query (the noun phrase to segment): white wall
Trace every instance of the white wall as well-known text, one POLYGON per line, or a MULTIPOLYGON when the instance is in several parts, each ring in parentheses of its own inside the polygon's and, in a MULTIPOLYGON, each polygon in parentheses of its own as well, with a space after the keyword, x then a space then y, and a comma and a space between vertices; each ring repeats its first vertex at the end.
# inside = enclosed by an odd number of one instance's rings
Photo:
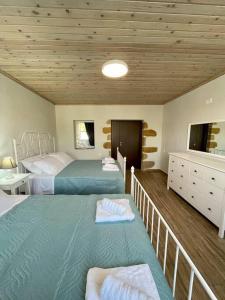
MULTIPOLYGON (((137 105, 132 106, 126 105, 124 106, 120 105, 102 106, 94 105, 96 106, 88 105, 70 105, 64 106, 58 105, 56 108, 56 125, 58 149, 62 151, 66 151, 79 159, 98 159, 104 156, 108 155, 108 150, 103 149, 103 143, 106 142, 106 135, 102 133, 102 128, 106 126, 106 121, 113 119, 133 119, 146 121, 152 129, 156 130, 158 134, 157 137, 148 138, 148 145, 158 147, 160 151, 161 147, 162 120, 163 106, 137 105), (95 124, 95 149, 79 150, 74 149, 74 143, 73 120, 94 120, 95 124)), ((150 154, 149 155, 149 160, 155 161, 155 168, 160 168, 160 152, 150 154)))
POLYGON ((48 131, 55 136, 55 109, 54 105, 28 90, 12 80, 0 74, 0 158, 4 156, 13 155, 12 143, 12 139, 21 135, 26 130, 48 131))
POLYGON ((170 102, 164 106, 163 121, 163 137, 162 148, 161 169, 167 173, 168 161, 168 152, 179 151, 186 151, 188 127, 189 123, 214 121, 221 120, 225 120, 225 75, 224 75, 170 102), (210 98, 212 99, 212 103, 208 103, 210 98))

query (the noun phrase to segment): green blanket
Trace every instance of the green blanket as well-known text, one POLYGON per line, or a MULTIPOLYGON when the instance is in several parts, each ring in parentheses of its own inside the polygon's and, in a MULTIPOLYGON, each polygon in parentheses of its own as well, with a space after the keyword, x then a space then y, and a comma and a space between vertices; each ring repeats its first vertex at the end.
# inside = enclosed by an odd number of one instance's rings
POLYGON ((99 160, 79 160, 73 162, 64 169, 55 177, 54 184, 54 194, 66 194, 71 195, 75 194, 79 195, 100 194, 117 194, 125 192, 125 186, 123 177, 121 171, 117 172, 105 171, 102 170, 102 162, 99 160))
MULTIPOLYGON (((131 265, 144 263, 148 263, 153 274, 161 299, 172 299, 171 292, 168 286, 147 235, 142 221, 133 201, 129 200, 136 217, 135 221, 112 224, 95 224, 96 201, 103 197, 97 195, 83 196, 72 196, 58 195, 56 196, 32 196, 0 218, 0 299, 36 300, 67 299, 75 300, 84 299, 86 283, 86 276, 89 268, 96 266, 106 268, 131 265)), ((127 195, 108 195, 113 198, 130 197, 127 195)))

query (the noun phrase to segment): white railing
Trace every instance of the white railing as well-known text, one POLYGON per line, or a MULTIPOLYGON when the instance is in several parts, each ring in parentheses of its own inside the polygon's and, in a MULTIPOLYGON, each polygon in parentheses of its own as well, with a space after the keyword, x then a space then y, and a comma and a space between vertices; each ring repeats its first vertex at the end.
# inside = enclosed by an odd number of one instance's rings
POLYGON ((173 297, 175 297, 176 285, 177 272, 178 268, 179 254, 182 253, 186 261, 189 265, 191 269, 189 281, 188 294, 188 300, 192 300, 192 296, 193 288, 194 278, 197 277, 201 285, 209 297, 210 299, 217 300, 217 298, 210 288, 193 262, 167 223, 153 202, 150 198, 137 178, 134 173, 134 167, 131 168, 131 194, 140 213, 144 223, 146 227, 146 230, 150 235, 151 244, 153 242, 153 238, 154 224, 155 214, 158 218, 157 228, 156 247, 156 253, 157 259, 159 254, 160 228, 162 223, 165 227, 166 232, 165 236, 164 249, 163 266, 163 270, 164 276, 166 271, 167 256, 168 250, 168 238, 171 237, 176 245, 176 251, 174 267, 173 280, 173 284, 172 291, 173 297), (149 226, 149 222, 150 218, 149 213, 151 207, 151 226, 149 226))
POLYGON ((123 157, 119 151, 119 147, 117 147, 117 160, 121 170, 124 178, 124 183, 126 180, 126 157, 123 157))

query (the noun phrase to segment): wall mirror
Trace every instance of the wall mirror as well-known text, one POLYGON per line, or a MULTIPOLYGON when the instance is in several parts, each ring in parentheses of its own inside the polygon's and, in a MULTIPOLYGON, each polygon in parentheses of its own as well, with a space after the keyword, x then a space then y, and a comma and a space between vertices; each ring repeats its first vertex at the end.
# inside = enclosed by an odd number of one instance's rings
POLYGON ((188 149, 189 150, 202 152, 218 156, 222 156, 225 157, 225 121, 222 121, 218 122, 204 123, 194 124, 190 124, 189 128, 188 149))
POLYGON ((74 120, 74 133, 75 145, 75 149, 91 149, 95 148, 94 126, 94 121, 82 120, 74 120))

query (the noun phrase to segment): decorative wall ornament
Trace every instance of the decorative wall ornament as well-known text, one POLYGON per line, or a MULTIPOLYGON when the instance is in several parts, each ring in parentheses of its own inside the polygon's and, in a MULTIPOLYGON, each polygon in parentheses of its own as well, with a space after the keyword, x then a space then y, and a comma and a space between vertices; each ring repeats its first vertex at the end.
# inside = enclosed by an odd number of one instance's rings
POLYGON ((155 137, 157 136, 157 132, 149 127, 148 123, 144 121, 143 121, 142 140, 142 170, 146 171, 154 167, 155 163, 154 161, 150 161, 149 158, 150 153, 154 153, 158 151, 158 148, 156 147, 148 146, 149 144, 148 142, 150 137, 155 137))
POLYGON ((111 127, 104 127, 103 129, 103 133, 106 134, 111 133, 111 127))
POLYGON ((105 142, 103 145, 104 148, 107 149, 111 149, 111 142, 105 142))
POLYGON ((107 120, 106 123, 106 125, 110 125, 110 126, 107 126, 102 129, 103 132, 106 136, 106 141, 107 142, 103 143, 103 147, 104 149, 108 149, 109 150, 108 155, 111 156, 111 125, 111 120, 107 120))
POLYGON ((143 126, 142 127, 143 129, 148 128, 148 123, 147 122, 143 122, 143 126))
POLYGON ((142 151, 145 153, 153 153, 158 151, 158 148, 156 147, 142 147, 142 151))
POLYGON ((157 134, 155 130, 149 129, 144 129, 143 132, 143 136, 148 137, 150 136, 155 137, 157 134))

